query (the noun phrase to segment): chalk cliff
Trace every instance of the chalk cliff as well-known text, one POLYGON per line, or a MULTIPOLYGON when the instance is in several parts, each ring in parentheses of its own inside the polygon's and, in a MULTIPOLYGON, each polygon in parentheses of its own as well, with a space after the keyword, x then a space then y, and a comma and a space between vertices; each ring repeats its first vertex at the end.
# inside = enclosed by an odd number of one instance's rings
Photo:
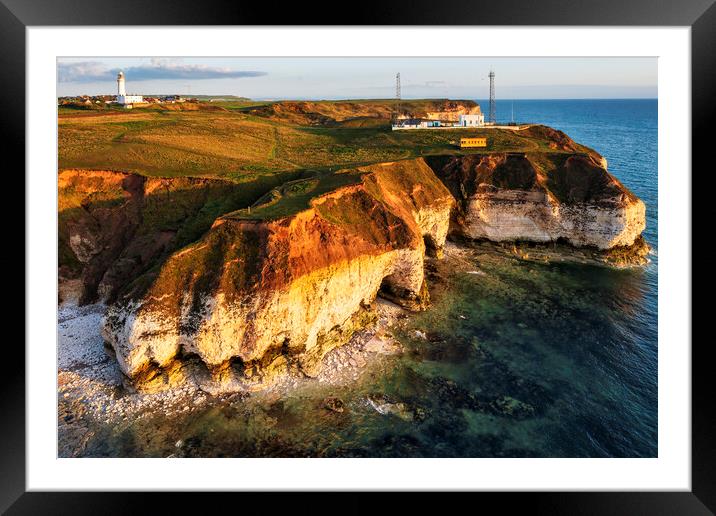
POLYGON ((456 233, 468 238, 496 241, 518 241, 551 242, 561 240, 576 246, 592 246, 602 250, 634 245, 645 227, 645 204, 627 189, 605 169, 600 157, 579 153, 546 153, 534 154, 512 153, 493 153, 463 156, 431 158, 427 161, 452 192, 458 202, 453 228, 456 233))
MULTIPOLYGON (((220 216, 203 238, 173 254, 156 273, 140 277, 108 310, 103 323, 103 336, 113 347, 124 374, 137 378, 150 368, 167 367, 182 356, 196 355, 213 370, 222 370, 230 360, 239 359, 246 374, 294 367, 311 376, 317 372, 324 354, 347 339, 364 311, 382 288, 383 294, 411 309, 421 309, 427 301, 423 267, 426 245, 439 254, 446 238, 453 197, 422 160, 377 165, 342 172, 343 186, 310 198, 306 208, 284 215, 279 208, 289 209, 296 200, 277 193, 278 202, 220 216), (258 216, 263 211, 274 216, 258 216)), ((305 185, 293 184, 293 191, 321 188, 315 182, 305 185)))
POLYGON ((60 277, 78 277, 82 283, 81 303, 100 298, 109 303, 103 322, 103 336, 114 350, 122 371, 139 385, 148 383, 161 371, 179 371, 189 360, 205 364, 214 378, 226 377, 226 370, 258 383, 290 369, 313 377, 319 371, 324 354, 343 343, 372 317, 370 305, 378 294, 412 310, 424 309, 429 300, 423 272, 426 252, 440 256, 449 231, 458 237, 496 241, 566 242, 595 249, 615 263, 639 263, 649 249, 640 235, 645 226, 645 205, 606 170, 606 160, 553 129, 537 125, 519 133, 543 143, 534 151, 522 153, 495 152, 448 156, 435 156, 373 165, 326 174, 275 178, 280 186, 261 184, 259 189, 220 180, 149 178, 119 172, 67 170, 60 173, 60 277))

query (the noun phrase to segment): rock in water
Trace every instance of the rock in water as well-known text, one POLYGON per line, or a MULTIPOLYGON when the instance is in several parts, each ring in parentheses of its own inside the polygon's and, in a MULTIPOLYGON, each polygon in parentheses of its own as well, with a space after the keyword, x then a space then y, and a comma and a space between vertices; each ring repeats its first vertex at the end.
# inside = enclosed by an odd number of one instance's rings
POLYGON ((344 412, 344 402, 340 399, 336 397, 329 397, 324 400, 324 407, 329 410, 333 412, 340 413, 344 412))
MULTIPOLYGON (((368 404, 375 410, 381 414, 386 415, 394 415, 405 421, 413 421, 414 417, 414 411, 409 406, 402 402, 396 402, 385 396, 380 394, 368 395, 367 400, 368 404)), ((423 416, 424 411, 420 410, 421 418, 423 416)))

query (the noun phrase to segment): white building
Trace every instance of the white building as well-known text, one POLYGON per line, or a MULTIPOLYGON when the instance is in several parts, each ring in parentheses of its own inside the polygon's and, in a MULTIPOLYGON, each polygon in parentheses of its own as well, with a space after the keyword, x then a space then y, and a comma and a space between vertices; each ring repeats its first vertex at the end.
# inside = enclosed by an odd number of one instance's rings
POLYGON ((439 127, 440 125, 439 121, 426 120, 413 118, 405 118, 407 119, 402 119, 392 125, 392 130, 411 129, 421 129, 433 127, 439 127))
POLYGON ((123 105, 130 108, 132 104, 139 103, 143 103, 143 96, 139 95, 127 95, 125 87, 125 79, 124 75, 122 71, 118 72, 117 81, 118 88, 117 99, 117 103, 123 105))
POLYGON ((459 126, 464 127, 477 127, 484 126, 484 114, 461 114, 459 117, 459 126))

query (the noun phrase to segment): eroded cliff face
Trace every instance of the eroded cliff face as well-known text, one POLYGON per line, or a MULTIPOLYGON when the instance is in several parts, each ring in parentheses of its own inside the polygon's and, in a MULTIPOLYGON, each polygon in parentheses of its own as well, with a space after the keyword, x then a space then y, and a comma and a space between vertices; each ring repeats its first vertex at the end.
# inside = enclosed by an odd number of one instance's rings
POLYGON ((84 304, 100 300, 107 302, 113 301, 118 291, 148 269, 159 263, 173 251, 197 239, 210 228, 217 216, 244 206, 247 198, 253 200, 272 185, 237 184, 217 179, 183 178, 149 178, 134 174, 112 171, 67 169, 58 174, 59 224, 59 271, 61 280, 80 279, 79 303, 84 304))
POLYGON ((548 148, 532 153, 495 153, 423 158, 380 164, 287 182, 263 195, 256 191, 251 209, 238 209, 247 206, 246 186, 216 180, 147 178, 115 172, 63 171, 60 175, 60 272, 81 276, 84 301, 100 296, 110 303, 103 321, 103 337, 112 347, 123 372, 138 385, 148 385, 159 377, 180 379, 185 363, 205 364, 215 385, 231 378, 263 385, 276 375, 290 371, 316 376, 325 353, 345 342, 372 318, 370 305, 378 294, 414 311, 429 303, 423 268, 426 252, 440 257, 449 230, 460 237, 498 241, 566 242, 596 249, 616 262, 633 263, 649 250, 640 235, 645 225, 645 205, 607 172, 604 158, 550 128, 532 127, 527 135, 543 139, 548 148))
POLYGON ((432 168, 448 187, 459 203, 453 228, 456 233, 471 239, 487 239, 493 241, 521 241, 550 242, 562 240, 576 246, 591 246, 602 250, 631 246, 637 241, 645 227, 645 205, 605 169, 601 157, 582 153, 546 153, 538 154, 495 153, 491 154, 433 158, 428 160, 432 168))
POLYGON ((347 185, 312 198, 308 208, 273 220, 252 219, 245 210, 220 217, 202 239, 173 254, 155 274, 147 274, 128 286, 123 297, 109 307, 103 323, 103 335, 114 349, 124 374, 138 379, 148 368, 167 367, 184 356, 195 355, 213 371, 222 371, 229 362, 238 358, 246 375, 295 368, 310 376, 318 372, 323 354, 343 343, 360 323, 362 314, 381 289, 385 295, 409 308, 420 309, 427 302, 423 268, 426 245, 438 254, 445 243, 453 197, 422 160, 377 165, 343 172, 355 177, 347 185))

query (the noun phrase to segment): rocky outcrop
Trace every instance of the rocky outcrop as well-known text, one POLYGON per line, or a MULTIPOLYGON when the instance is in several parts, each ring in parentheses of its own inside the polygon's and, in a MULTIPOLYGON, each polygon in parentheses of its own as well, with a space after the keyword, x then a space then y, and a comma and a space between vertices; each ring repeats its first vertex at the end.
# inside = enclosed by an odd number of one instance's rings
MULTIPOLYGON (((536 154, 506 153, 433 158, 428 160, 432 168, 448 187, 459 202, 453 228, 456 233, 467 238, 497 241, 523 241, 544 242, 565 241, 575 246, 591 246, 602 250, 632 246, 645 228, 645 204, 627 189, 603 167, 600 155, 560 152, 536 154)), ((562 147, 570 142, 561 142, 562 147)))
MULTIPOLYGON (((291 211, 298 198, 284 198, 268 207, 231 213, 218 218, 204 237, 170 256, 156 273, 147 274, 128 286, 122 297, 108 309, 103 324, 103 336, 114 348, 123 373, 137 379, 148 369, 168 366, 185 356, 196 355, 213 371, 224 371, 228 362, 238 360, 248 376, 260 371, 295 368, 311 376, 318 371, 323 354, 345 341, 362 322, 367 308, 381 289, 387 296, 409 308, 420 309, 426 302, 423 262, 426 248, 439 254, 445 241, 453 198, 422 159, 411 161, 383 164, 342 172, 343 186, 310 198, 306 208, 291 211)), ((321 188, 315 181, 304 188, 321 188)), ((292 190, 303 191, 298 184, 292 190)))

